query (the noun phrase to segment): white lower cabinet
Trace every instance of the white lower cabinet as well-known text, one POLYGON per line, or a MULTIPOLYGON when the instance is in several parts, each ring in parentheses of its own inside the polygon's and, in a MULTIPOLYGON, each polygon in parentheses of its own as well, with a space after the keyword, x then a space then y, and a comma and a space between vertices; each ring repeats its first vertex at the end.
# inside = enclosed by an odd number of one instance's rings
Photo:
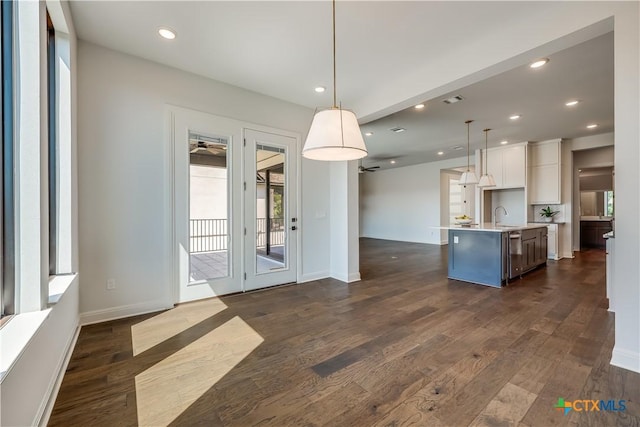
POLYGON ((558 224, 550 224, 547 226, 548 230, 548 236, 547 255, 548 259, 556 260, 560 259, 559 255, 558 244, 558 224))

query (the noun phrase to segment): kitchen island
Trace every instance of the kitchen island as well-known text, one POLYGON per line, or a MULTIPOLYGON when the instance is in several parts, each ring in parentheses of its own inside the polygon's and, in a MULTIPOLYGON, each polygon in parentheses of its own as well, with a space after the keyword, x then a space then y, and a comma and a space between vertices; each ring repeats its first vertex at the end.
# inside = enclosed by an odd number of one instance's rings
POLYGON ((448 227, 449 240, 448 257, 448 278, 489 286, 500 287, 507 284, 509 280, 518 277, 547 262, 547 226, 541 225, 506 226, 502 225, 482 224, 484 225, 456 226, 448 227))

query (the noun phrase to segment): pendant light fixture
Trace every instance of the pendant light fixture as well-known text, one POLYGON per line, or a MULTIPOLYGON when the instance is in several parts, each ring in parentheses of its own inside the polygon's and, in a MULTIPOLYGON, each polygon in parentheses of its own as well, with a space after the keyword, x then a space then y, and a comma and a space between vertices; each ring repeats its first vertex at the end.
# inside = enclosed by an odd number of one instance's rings
POLYGON ((485 188, 491 187, 495 187, 496 183, 494 178, 492 174, 488 173, 488 132, 492 129, 484 129, 483 132, 485 132, 485 158, 483 170, 483 174, 479 180, 478 187, 485 188))
POLYGON ((335 18, 335 0, 333 0, 333 25, 332 29, 333 39, 333 108, 317 111, 314 116, 301 154, 306 158, 315 160, 332 161, 355 160, 367 156, 367 150, 355 114, 351 111, 342 109, 337 103, 336 88, 336 41, 335 18))
POLYGON ((467 170, 461 176, 459 181, 459 185, 464 185, 464 186, 472 184, 477 184, 478 180, 475 173, 472 171, 470 171, 470 124, 474 120, 468 120, 464 122, 467 124, 467 170))

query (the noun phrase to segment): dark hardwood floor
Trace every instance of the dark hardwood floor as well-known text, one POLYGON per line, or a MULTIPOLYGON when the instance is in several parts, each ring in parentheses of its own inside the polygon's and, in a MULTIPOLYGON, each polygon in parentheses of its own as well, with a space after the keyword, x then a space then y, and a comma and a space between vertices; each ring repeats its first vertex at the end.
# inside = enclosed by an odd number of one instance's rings
POLYGON ((553 262, 500 290, 446 279, 446 247, 365 239, 361 243, 361 281, 349 285, 331 279, 181 305, 173 310, 83 327, 66 373, 50 421, 51 426, 217 425, 242 426, 406 426, 543 426, 566 425, 595 426, 640 426, 640 375, 609 365, 614 339, 614 315, 606 311, 604 251, 580 252, 576 258, 553 262), (554 407, 559 400, 626 400, 626 411, 563 412, 554 407))

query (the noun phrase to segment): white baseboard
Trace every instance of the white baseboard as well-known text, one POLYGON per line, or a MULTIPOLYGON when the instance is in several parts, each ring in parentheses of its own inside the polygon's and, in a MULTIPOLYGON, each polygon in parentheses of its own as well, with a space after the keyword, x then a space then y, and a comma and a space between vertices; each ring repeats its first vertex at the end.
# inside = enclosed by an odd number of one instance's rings
POLYGON ((173 308, 173 304, 169 304, 164 300, 155 300, 151 301, 140 303, 87 312, 80 314, 80 325, 86 325, 108 321, 149 313, 173 308))
POLYGON ((335 274, 330 276, 335 279, 346 283, 350 283, 358 281, 362 280, 361 279, 361 277, 359 271, 358 272, 347 274, 349 275, 335 274))
POLYGON ((635 372, 640 373, 640 353, 620 348, 614 347, 610 363, 611 365, 626 369, 635 372))
POLYGON ((37 425, 42 427, 47 426, 63 379, 78 338, 80 330, 80 326, 78 325, 67 346, 66 352, 62 356, 57 375, 53 379, 49 387, 49 392, 46 394, 49 396, 48 400, 43 402, 43 406, 39 412, 41 413, 37 425))
POLYGON ((359 281, 361 280, 361 276, 359 270, 358 272, 352 273, 348 275, 348 279, 347 282, 349 283, 359 281))
POLYGON ((570 252, 561 254, 560 258, 570 258, 570 259, 574 258, 574 252, 572 251, 570 252))
POLYGON ((311 273, 303 274, 298 281, 298 283, 304 283, 308 282, 322 279, 330 277, 329 276, 329 272, 327 271, 318 271, 320 272, 315 272, 311 273))

